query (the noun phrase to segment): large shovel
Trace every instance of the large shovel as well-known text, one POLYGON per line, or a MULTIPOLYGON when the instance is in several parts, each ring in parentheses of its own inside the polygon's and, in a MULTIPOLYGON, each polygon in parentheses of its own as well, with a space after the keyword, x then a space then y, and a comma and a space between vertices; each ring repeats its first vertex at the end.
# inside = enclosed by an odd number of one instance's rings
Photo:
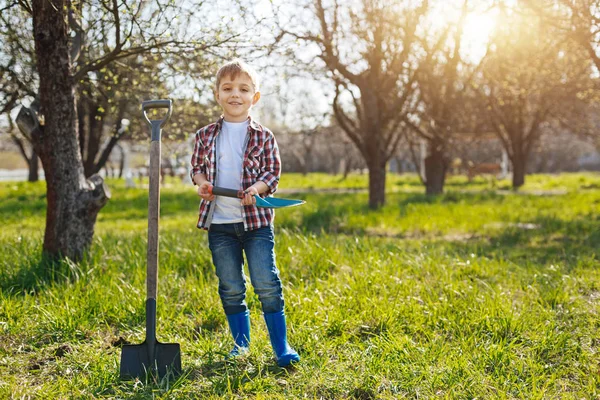
POLYGON ((155 373, 161 378, 171 372, 175 377, 181 373, 181 364, 180 345, 175 343, 160 343, 156 338, 156 308, 158 273, 158 233, 160 198, 160 190, 161 136, 162 128, 170 118, 172 111, 172 100, 155 100, 153 101, 143 101, 142 106, 143 115, 150 126, 152 134, 151 138, 149 182, 147 270, 146 329, 146 340, 140 345, 124 345, 122 349, 120 371, 120 378, 125 379, 144 377, 148 373, 155 373), (164 108, 168 109, 166 117, 162 120, 149 120, 145 110, 164 108))
MULTIPOLYGON (((270 197, 262 198, 258 195, 254 195, 256 202, 257 207, 278 209, 276 208, 284 208, 298 206, 306 203, 304 200, 289 199, 270 197)), ((246 193, 242 190, 238 190, 219 187, 211 186, 208 192, 217 196, 222 196, 242 199, 246 193)))

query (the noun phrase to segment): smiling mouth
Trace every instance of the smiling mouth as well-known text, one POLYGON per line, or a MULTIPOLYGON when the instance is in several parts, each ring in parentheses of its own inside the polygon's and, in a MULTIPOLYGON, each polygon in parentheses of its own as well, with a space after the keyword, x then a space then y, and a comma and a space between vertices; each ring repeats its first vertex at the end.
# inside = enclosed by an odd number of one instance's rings
POLYGON ((228 103, 231 105, 242 105, 242 103, 232 102, 234 103, 228 103))

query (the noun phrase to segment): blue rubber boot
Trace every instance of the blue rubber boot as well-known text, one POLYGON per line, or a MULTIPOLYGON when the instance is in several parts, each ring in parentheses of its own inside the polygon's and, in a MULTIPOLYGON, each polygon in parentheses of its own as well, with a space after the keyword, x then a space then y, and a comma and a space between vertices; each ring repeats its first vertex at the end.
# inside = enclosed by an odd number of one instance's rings
POLYGON ((301 360, 298 354, 294 349, 290 347, 287 341, 286 324, 284 310, 274 313, 264 313, 264 317, 269 333, 271 343, 277 359, 277 363, 280 367, 284 367, 301 360))
POLYGON ((237 314, 227 315, 227 318, 229 325, 235 344, 233 349, 229 354, 228 358, 234 358, 244 354, 248 353, 250 340, 250 316, 249 309, 245 311, 237 314))

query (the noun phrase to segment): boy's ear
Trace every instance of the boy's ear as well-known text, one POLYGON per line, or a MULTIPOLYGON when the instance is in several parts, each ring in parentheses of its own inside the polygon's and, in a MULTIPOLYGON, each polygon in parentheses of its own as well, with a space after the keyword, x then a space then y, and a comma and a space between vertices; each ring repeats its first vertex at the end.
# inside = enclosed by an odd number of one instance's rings
POLYGON ((258 92, 255 92, 252 103, 252 105, 255 105, 259 100, 261 96, 260 92, 256 91, 258 92))

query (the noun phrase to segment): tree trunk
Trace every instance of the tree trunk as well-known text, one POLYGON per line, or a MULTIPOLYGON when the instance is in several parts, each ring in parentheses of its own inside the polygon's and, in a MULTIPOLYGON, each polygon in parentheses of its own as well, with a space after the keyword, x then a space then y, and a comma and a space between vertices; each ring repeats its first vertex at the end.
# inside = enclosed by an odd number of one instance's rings
POLYGON ((120 151, 120 155, 119 168, 118 177, 119 179, 123 177, 124 169, 125 169, 126 159, 127 156, 126 151, 124 147, 120 145, 117 145, 120 151))
MULTIPOLYGON (((121 101, 113 133, 109 141, 103 149, 97 163, 94 164, 93 169, 90 173, 84 168, 86 176, 90 176, 100 171, 106 164, 115 147, 120 148, 121 154, 121 166, 118 175, 120 179, 122 174, 125 155, 125 151, 119 143, 125 132, 122 123, 125 114, 124 111, 126 106, 125 102, 121 101)), ((99 128, 99 134, 98 143, 100 143, 104 126, 101 124, 99 128)), ((100 120, 104 122, 104 119, 100 120)))
POLYGON ((385 190, 386 172, 385 163, 374 163, 368 165, 369 171, 369 207, 372 209, 377 209, 385 205, 385 190))
POLYGON ((434 141, 430 143, 430 148, 428 156, 425 159, 425 175, 426 195, 438 195, 443 193, 444 186, 447 167, 447 160, 445 159, 444 148, 442 145, 434 141))
POLYGON ((88 134, 86 139, 87 141, 85 156, 83 160, 84 171, 84 175, 88 177, 99 171, 103 166, 96 166, 96 159, 100 149, 100 142, 102 137, 103 121, 103 115, 98 114, 98 105, 92 102, 89 102, 88 117, 88 134))
POLYGON ((339 161, 339 168, 338 170, 341 175, 342 173, 343 179, 342 177, 343 180, 347 179, 349 172, 349 163, 347 159, 348 158, 342 157, 339 161))
MULTIPOLYGON (((38 173, 39 161, 37 154, 31 143, 31 156, 28 156, 26 147, 28 147, 22 139, 11 134, 13 141, 17 146, 21 155, 28 166, 28 182, 37 182, 39 179, 38 173)), ((23 106, 20 111, 17 117, 17 125, 25 137, 32 137, 35 131, 40 127, 36 125, 37 117, 32 109, 23 106)))
POLYGON ((308 162, 305 158, 304 162, 301 163, 301 172, 303 176, 307 176, 309 171, 308 170, 308 162))
POLYGON ((383 147, 383 129, 381 121, 381 116, 380 99, 378 96, 376 81, 371 81, 361 88, 361 102, 363 107, 364 117, 361 123, 361 131, 363 132, 364 146, 361 150, 369 172, 369 208, 373 209, 377 209, 385 205, 386 163, 385 153, 387 149, 383 147))
POLYGON ((28 158, 28 181, 31 182, 37 182, 39 179, 38 168, 39 170, 39 159, 37 153, 33 150, 30 158, 28 158))
POLYGON ((521 152, 515 152, 515 154, 512 158, 513 175, 512 180, 512 187, 515 191, 525 184, 526 161, 526 156, 521 152))
POLYGON ((313 146, 312 140, 307 140, 309 139, 304 138, 303 143, 303 153, 302 174, 303 176, 307 176, 310 171, 309 171, 311 166, 315 164, 311 163, 313 146))
POLYGON ((71 74, 69 39, 66 14, 69 4, 63 0, 33 0, 33 24, 37 65, 40 83, 40 113, 44 126, 33 138, 35 148, 40 157, 45 172, 47 191, 47 206, 45 234, 43 248, 44 253, 54 259, 66 257, 76 260, 80 259, 91 244, 97 214, 109 199, 110 194, 101 177, 97 175, 85 180, 77 135, 77 124, 74 85, 71 74))
POLYGON ((77 108, 78 132, 78 137, 81 157, 85 160, 86 134, 87 130, 88 130, 86 121, 87 117, 87 108, 86 106, 87 102, 85 98, 84 98, 80 93, 78 97, 77 108))
POLYGON ((89 176, 99 172, 102 168, 106 167, 106 165, 115 146, 118 146, 118 143, 121 137, 117 131, 111 138, 102 152, 99 158, 97 163, 90 163, 91 172, 84 168, 86 176, 89 176))

